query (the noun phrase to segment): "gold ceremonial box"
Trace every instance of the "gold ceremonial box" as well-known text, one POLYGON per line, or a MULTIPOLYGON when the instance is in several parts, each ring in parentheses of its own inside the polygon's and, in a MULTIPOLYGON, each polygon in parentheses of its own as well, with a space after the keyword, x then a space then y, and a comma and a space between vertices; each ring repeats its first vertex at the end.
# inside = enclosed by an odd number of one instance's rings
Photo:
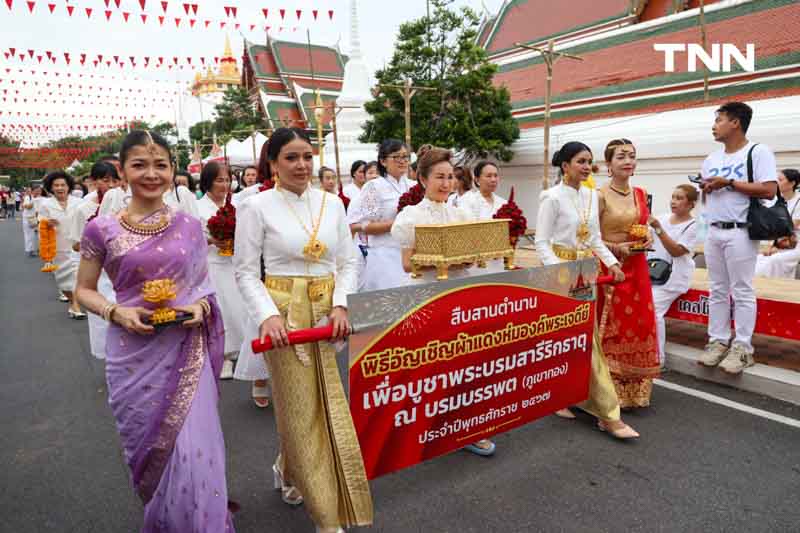
POLYGON ((449 224, 419 225, 415 226, 415 253, 411 256, 412 270, 411 277, 418 278, 422 267, 435 267, 437 271, 437 280, 448 280, 448 267, 473 263, 481 268, 485 268, 487 260, 503 258, 505 270, 514 269, 514 249, 509 242, 509 219, 494 219, 484 221, 455 223, 449 224))

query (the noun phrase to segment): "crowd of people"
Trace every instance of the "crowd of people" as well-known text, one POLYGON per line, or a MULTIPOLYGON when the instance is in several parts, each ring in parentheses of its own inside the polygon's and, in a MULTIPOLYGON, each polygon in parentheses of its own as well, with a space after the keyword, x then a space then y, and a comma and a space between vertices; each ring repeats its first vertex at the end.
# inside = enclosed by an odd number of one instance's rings
MULTIPOLYGON (((36 255, 37 228, 55 229, 55 283, 69 304, 69 317, 88 320, 92 354, 105 360, 109 399, 136 491, 144 503, 144 531, 234 531, 225 472, 225 449, 218 411, 219 378, 251 382, 250 394, 258 408, 273 405, 281 449, 271 468, 276 488, 287 505, 304 505, 319 532, 372 524, 373 503, 332 342, 289 345, 288 332, 327 323, 333 324, 333 340, 344 340, 350 330, 347 303, 348 294, 436 281, 433 270, 416 280, 410 277, 415 225, 491 219, 507 200, 497 195, 502 168, 490 160, 459 167, 451 150, 425 145, 414 154, 401 140, 382 141, 373 162, 355 161, 344 188, 333 170, 323 167, 314 174, 312 142, 303 129, 279 128, 265 144, 257 166, 245 168, 235 181, 226 165, 210 162, 201 171, 198 194, 192 176, 176 171, 170 145, 158 134, 135 130, 126 136, 118 156, 107 156, 94 164, 80 194, 72 177, 64 172, 49 173, 42 184, 26 190, 20 199, 26 253, 36 255), (236 207, 234 246, 210 230, 210 221, 228 205, 236 207), (181 316, 181 324, 161 328, 153 316, 159 299, 181 316), (418 183, 424 191, 421 201, 398 212, 399 199, 418 183), (255 355, 249 341, 270 338, 273 350, 255 355)), ((709 229, 704 248, 711 284, 709 343, 700 362, 735 374, 752 364, 755 299, 751 281, 756 272, 784 276, 798 263, 797 234, 761 253, 746 231, 749 197, 770 199, 780 190, 795 218, 800 219, 797 170, 777 171, 770 148, 745 138, 753 113, 746 104, 732 102, 718 109, 713 137, 725 146, 704 161, 701 185, 679 185, 671 195, 671 212, 655 217, 649 211, 646 190, 635 185, 636 145, 626 138, 609 141, 603 154, 609 181, 597 189, 586 186, 595 162, 591 148, 578 141, 566 143, 552 158, 561 181, 541 194, 535 231, 535 250, 545 266, 595 257, 616 283, 598 290, 598 322, 593 342, 589 398, 578 407, 597 418, 598 428, 621 440, 640 436, 622 420, 622 410, 649 406, 653 380, 664 366, 665 312, 690 286, 699 224, 692 214, 702 194, 709 229), (652 285, 647 258, 668 262, 671 274, 652 285), (730 296, 734 299, 735 335, 731 343, 730 296), (742 172, 750 153, 754 179, 742 172)), ((503 270, 500 260, 485 270, 466 266, 451 271, 452 278, 503 270)), ((464 448, 482 457, 497 453, 494 442, 482 439, 464 448)), ((570 408, 557 413, 559 417, 576 418, 570 408)))

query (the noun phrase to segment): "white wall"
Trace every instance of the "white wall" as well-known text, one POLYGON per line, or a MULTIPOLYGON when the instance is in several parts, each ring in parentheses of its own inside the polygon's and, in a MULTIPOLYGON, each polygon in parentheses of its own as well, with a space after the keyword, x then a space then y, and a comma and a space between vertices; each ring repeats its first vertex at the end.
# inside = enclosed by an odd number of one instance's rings
MULTIPOLYGON (((676 185, 688 182, 687 174, 698 174, 705 156, 722 146, 710 135, 716 106, 671 111, 648 115, 638 115, 556 126, 551 129, 551 154, 566 142, 575 140, 583 142, 590 146, 600 167, 598 184, 603 184, 606 173, 602 151, 609 140, 622 137, 631 139, 637 147, 638 164, 634 184, 644 187, 653 197, 653 210, 657 215, 668 210, 671 192, 676 185)), ((755 110, 748 136, 751 140, 769 145, 776 154, 778 167, 800 167, 800 95, 747 103, 755 110)), ((543 129, 523 130, 520 140, 513 147, 515 155, 514 161, 502 165, 502 182, 498 194, 506 197, 512 185, 515 186, 517 202, 523 210, 531 228, 535 226, 538 199, 542 181, 543 129)), ((550 167, 551 185, 557 169, 550 167)))

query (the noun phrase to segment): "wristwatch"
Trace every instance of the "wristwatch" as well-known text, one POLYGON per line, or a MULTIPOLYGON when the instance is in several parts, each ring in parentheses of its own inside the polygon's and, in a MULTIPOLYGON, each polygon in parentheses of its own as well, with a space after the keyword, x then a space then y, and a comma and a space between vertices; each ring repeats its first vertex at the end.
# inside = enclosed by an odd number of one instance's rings
POLYGON ((732 191, 735 190, 734 185, 734 179, 730 179, 728 180, 728 184, 726 187, 727 189, 732 191))
POLYGON ((663 233, 663 229, 660 227, 656 227, 658 228, 654 228, 654 231, 657 236, 661 236, 663 233))

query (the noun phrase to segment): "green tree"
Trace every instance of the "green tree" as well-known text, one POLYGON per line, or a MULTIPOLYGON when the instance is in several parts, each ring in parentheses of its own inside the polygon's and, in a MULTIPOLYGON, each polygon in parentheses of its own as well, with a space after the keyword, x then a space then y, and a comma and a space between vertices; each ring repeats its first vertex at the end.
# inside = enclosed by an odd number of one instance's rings
POLYGON ((224 138, 236 137, 240 139, 245 137, 254 129, 260 129, 265 127, 265 122, 254 106, 247 90, 239 85, 227 89, 220 104, 215 107, 217 117, 214 122, 215 131, 219 137, 224 138))
POLYGON ((372 118, 367 122, 361 142, 379 142, 387 138, 405 138, 404 102, 401 94, 395 89, 380 88, 381 85, 401 85, 409 78, 415 86, 431 87, 433 91, 419 91, 412 100, 411 123, 412 143, 415 148, 426 143, 462 150, 467 161, 490 156, 507 162, 514 156, 509 146, 519 138, 519 128, 511 114, 510 95, 504 87, 495 87, 491 81, 498 68, 488 61, 486 52, 477 44, 478 16, 470 8, 451 9, 452 0, 431 0, 431 16, 402 24, 394 54, 388 66, 376 73, 380 94, 364 107, 372 118))
POLYGON ((203 145, 201 149, 202 156, 206 157, 210 151, 210 146, 213 142, 214 135, 217 134, 215 123, 210 120, 205 120, 192 125, 189 129, 189 135, 191 143, 196 143, 203 145))

